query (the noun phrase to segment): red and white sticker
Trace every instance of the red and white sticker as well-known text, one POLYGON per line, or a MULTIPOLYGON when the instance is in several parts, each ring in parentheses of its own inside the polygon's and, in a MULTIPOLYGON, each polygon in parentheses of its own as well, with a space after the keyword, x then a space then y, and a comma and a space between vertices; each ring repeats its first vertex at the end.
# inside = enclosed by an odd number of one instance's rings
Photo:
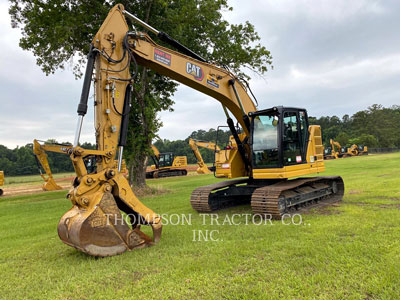
POLYGON ((302 161, 302 160, 301 156, 296 156, 296 161, 297 163, 301 163, 302 161))

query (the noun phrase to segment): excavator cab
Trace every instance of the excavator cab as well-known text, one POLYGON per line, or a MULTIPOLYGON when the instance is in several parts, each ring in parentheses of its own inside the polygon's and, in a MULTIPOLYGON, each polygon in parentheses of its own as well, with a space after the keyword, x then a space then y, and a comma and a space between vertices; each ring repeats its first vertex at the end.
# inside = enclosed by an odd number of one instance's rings
POLYGON ((168 153, 160 153, 159 160, 159 167, 171 167, 173 164, 174 158, 174 154, 170 152, 168 153))
POLYGON ((146 172, 146 178, 155 178, 177 176, 184 176, 188 174, 186 169, 187 165, 187 156, 176 156, 171 152, 160 153, 156 147, 153 144, 152 147, 154 153, 151 157, 155 164, 151 166, 151 170, 146 172))
POLYGON ((260 111, 249 114, 252 118, 251 129, 252 164, 254 169, 276 168, 281 168, 288 166, 303 164, 308 163, 306 158, 309 134, 308 129, 308 119, 306 110, 298 108, 276 107, 260 111))
POLYGON ((332 153, 332 148, 330 147, 326 147, 324 150, 324 159, 325 157, 325 156, 333 154, 332 153))

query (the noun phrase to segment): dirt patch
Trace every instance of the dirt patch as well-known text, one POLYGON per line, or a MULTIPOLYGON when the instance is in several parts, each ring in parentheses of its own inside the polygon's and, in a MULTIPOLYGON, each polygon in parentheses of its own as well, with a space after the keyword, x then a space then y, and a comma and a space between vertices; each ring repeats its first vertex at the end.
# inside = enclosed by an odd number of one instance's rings
MULTIPOLYGON (((45 192, 42 188, 42 184, 37 184, 39 185, 29 185, 21 186, 21 185, 13 187, 14 186, 3 188, 4 193, 3 197, 21 195, 22 195, 45 192)), ((71 180, 68 176, 68 178, 65 178, 57 179, 58 185, 62 187, 62 190, 68 190, 71 186, 71 180)))
POLYGON ((306 214, 311 214, 330 215, 336 215, 341 213, 342 212, 333 208, 338 207, 340 207, 340 202, 334 202, 331 201, 327 202, 321 202, 314 204, 301 208, 301 213, 306 214))
POLYGON ((378 196, 373 198, 380 199, 394 201, 400 201, 400 198, 398 197, 390 197, 382 196, 378 196))
POLYGON ((317 208, 315 212, 320 215, 336 215, 341 214, 341 211, 334 209, 326 207, 321 207, 323 208, 317 208))
POLYGON ((373 204, 365 202, 355 202, 351 201, 353 202, 346 202, 347 205, 353 205, 362 206, 373 205, 373 204))
POLYGON ((155 187, 146 186, 141 188, 135 187, 132 188, 132 189, 135 195, 140 198, 140 197, 151 196, 155 196, 167 193, 171 192, 170 191, 170 190, 163 188, 159 186, 155 187))
POLYGON ((359 190, 349 190, 351 191, 347 192, 347 194, 360 194, 363 192, 359 190))
MULTIPOLYGON (((196 172, 196 171, 198 167, 197 165, 190 165, 185 168, 183 169, 185 169, 189 172, 196 172)), ((151 169, 152 168, 148 167, 146 169, 147 173, 149 171, 151 171, 151 169)))
POLYGON ((400 209, 400 204, 382 204, 377 206, 380 208, 386 209, 389 208, 395 208, 400 209))
POLYGON ((65 181, 72 182, 74 180, 75 176, 70 176, 72 177, 68 177, 55 179, 56 182, 61 182, 65 181))

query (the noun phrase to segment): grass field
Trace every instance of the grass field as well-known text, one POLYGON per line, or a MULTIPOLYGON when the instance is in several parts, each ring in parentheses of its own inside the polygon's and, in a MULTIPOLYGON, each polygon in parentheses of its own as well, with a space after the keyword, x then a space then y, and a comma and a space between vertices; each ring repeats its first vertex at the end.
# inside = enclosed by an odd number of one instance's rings
MULTIPOLYGON (((39 174, 37 175, 15 176, 5 176, 4 188, 5 187, 26 185, 30 185, 43 184, 43 180, 41 176, 39 174)), ((74 176, 75 173, 56 173, 58 174, 53 174, 53 176, 55 180, 67 178, 74 176)))
MULTIPOLYGON (((347 190, 342 204, 330 208, 318 209, 302 215, 302 225, 285 225, 275 220, 272 225, 245 224, 245 215, 234 220, 242 225, 211 225, 207 217, 205 226, 201 217, 191 209, 189 201, 191 191, 196 187, 212 183, 217 180, 208 175, 156 180, 149 181, 152 186, 158 186, 171 192, 141 199, 145 204, 160 214, 192 214, 192 224, 183 226, 164 225, 162 241, 154 247, 128 252, 118 256, 99 259, 85 255, 63 244, 57 237, 57 224, 59 219, 72 205, 65 198, 65 192, 50 192, 18 197, 4 197, 0 201, 0 299, 234 299, 400 299, 400 153, 343 159, 326 162, 328 172, 323 175, 342 175, 347 190), (213 230, 218 241, 193 241, 193 230, 213 230)), ((250 213, 249 207, 243 206, 218 212, 219 217, 250 213)))

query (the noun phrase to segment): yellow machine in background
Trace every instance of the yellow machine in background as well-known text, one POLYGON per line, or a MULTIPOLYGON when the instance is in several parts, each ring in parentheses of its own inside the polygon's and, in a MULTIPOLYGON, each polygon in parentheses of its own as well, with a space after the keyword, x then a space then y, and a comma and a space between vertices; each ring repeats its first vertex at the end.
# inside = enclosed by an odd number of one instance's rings
POLYGON ((336 159, 340 157, 341 157, 341 150, 342 148, 340 144, 332 139, 330 139, 330 143, 331 147, 327 148, 324 149, 324 159, 336 159))
POLYGON ((342 147, 339 142, 337 142, 332 139, 330 139, 330 141, 331 147, 324 150, 324 159, 333 159, 351 157, 353 156, 368 155, 368 147, 366 146, 358 146, 354 144, 350 147, 342 147))
POLYGON ((340 176, 297 178, 324 171, 323 150, 320 126, 309 125, 306 109, 278 106, 258 111, 248 92, 248 86, 227 69, 211 63, 162 32, 155 29, 128 12, 120 4, 113 7, 92 41, 83 86, 81 99, 78 109, 78 123, 73 147, 70 155, 76 174, 73 186, 67 196, 73 206, 61 219, 58 225, 58 234, 64 243, 91 255, 100 256, 109 256, 157 242, 161 236, 161 218, 137 199, 125 178, 121 175, 122 153, 127 139, 129 103, 131 99, 131 90, 136 74, 130 74, 130 69, 135 70, 140 65, 177 81, 212 97, 221 103, 235 144, 227 157, 230 164, 227 177, 242 177, 197 188, 192 193, 190 201, 193 208, 199 212, 210 211, 233 205, 249 203, 254 213, 275 218, 312 203, 341 200, 344 192, 344 185, 340 176), (78 146, 83 119, 86 112, 93 70, 95 70, 95 131, 97 150, 84 149, 78 146), (129 30, 125 17, 143 26, 166 44, 173 45, 179 52, 156 44, 147 33, 129 30), (83 160, 89 156, 97 157, 95 170, 89 170, 83 160), (153 240, 140 230, 141 225, 150 225, 153 231, 153 240), (131 217, 131 225, 118 221, 122 219, 121 211, 131 217), (230 114, 234 116, 241 128, 241 134, 237 131, 230 114), (118 167, 114 166, 114 159, 117 155, 118 167), (126 67, 133 63, 133 68, 126 67))
POLYGON ((368 155, 368 147, 363 145, 358 146, 358 148, 359 154, 357 155, 368 155))
MULTIPOLYGON (((0 171, 0 186, 4 185, 4 172, 2 171, 0 171)), ((0 196, 2 196, 4 192, 1 188, 0 191, 0 196)))
POLYGON ((343 158, 348 157, 354 156, 358 156, 359 154, 359 149, 357 145, 355 144, 354 144, 350 147, 343 147, 342 149, 342 153, 341 153, 343 158))
POLYGON ((146 178, 156 178, 176 176, 183 176, 187 175, 187 169, 186 171, 187 163, 187 156, 175 156, 172 152, 164 153, 160 153, 158 149, 152 144, 152 148, 154 155, 151 156, 155 164, 151 166, 151 171, 146 171, 146 178))
POLYGON ((65 154, 68 154, 69 149, 72 149, 72 145, 50 144, 40 144, 38 140, 35 139, 33 142, 33 152, 35 155, 36 160, 38 164, 38 168, 41 176, 45 182, 42 186, 42 190, 49 191, 60 190, 63 188, 57 184, 53 177, 46 152, 47 151, 65 154), (46 174, 43 174, 40 166, 41 165, 46 174))
POLYGON ((191 138, 189 140, 189 145, 191 148, 197 160, 197 162, 199 166, 197 170, 195 171, 199 174, 211 174, 212 172, 208 166, 206 165, 200 152, 198 148, 199 147, 207 149, 212 150, 214 151, 216 156, 220 153, 220 149, 215 143, 203 141, 195 140, 191 138))

